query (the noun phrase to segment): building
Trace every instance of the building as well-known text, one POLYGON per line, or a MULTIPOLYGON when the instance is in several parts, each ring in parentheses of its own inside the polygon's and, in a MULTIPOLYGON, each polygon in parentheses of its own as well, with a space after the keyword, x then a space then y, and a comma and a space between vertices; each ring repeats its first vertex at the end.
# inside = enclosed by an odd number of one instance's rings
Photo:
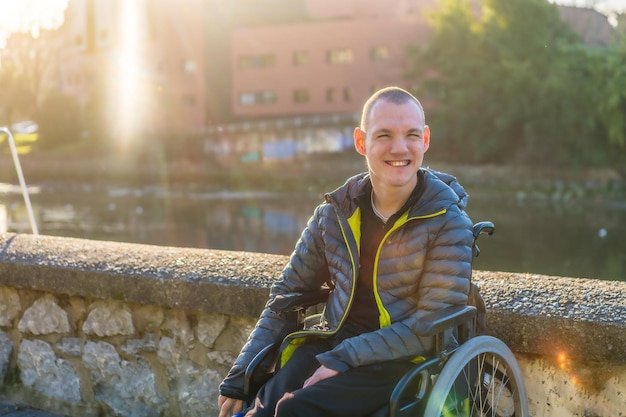
POLYGON ((423 12, 429 2, 411 2, 403 0, 388 0, 384 2, 372 0, 344 0, 339 7, 336 2, 325 0, 308 0, 307 4, 310 20, 294 24, 238 28, 233 31, 232 61, 233 87, 232 93, 233 115, 238 119, 347 114, 358 112, 369 95, 378 88, 389 85, 410 86, 406 79, 408 46, 426 42, 430 31, 423 12))
POLYGON ((393 16, 366 16, 356 19, 333 19, 271 27, 238 29, 233 34, 232 72, 233 76, 233 115, 238 118, 246 118, 323 115, 356 112, 375 89, 391 84, 408 86, 404 76, 407 69, 406 52, 409 44, 425 42, 428 36, 428 27, 419 14, 415 14, 409 18, 399 20, 393 16))

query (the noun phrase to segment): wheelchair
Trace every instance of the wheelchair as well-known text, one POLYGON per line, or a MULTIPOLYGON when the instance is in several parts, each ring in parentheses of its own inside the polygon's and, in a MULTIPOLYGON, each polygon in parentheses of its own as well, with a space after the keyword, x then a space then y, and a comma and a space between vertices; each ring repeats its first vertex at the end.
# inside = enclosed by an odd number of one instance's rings
MULTIPOLYGON (((482 328, 480 310, 484 313, 484 305, 475 284, 471 284, 470 303, 478 305, 456 306, 432 313, 424 319, 422 328, 418 330, 419 336, 432 336, 435 343, 434 350, 411 368, 397 383, 386 406, 368 417, 529 417, 528 404, 521 370, 512 352, 501 340, 481 333, 482 328), (456 342, 452 345, 447 344, 450 334, 454 334, 456 342)), ((244 391, 248 407, 253 402, 256 392, 275 372, 278 360, 278 344, 265 347, 255 358, 246 369, 244 391)), ((305 328, 317 320, 320 314, 311 314, 311 309, 317 312, 329 293, 329 289, 324 288, 312 294, 289 295, 276 300, 281 311, 290 311, 301 328, 305 328)), ((481 234, 493 234, 495 228, 492 222, 478 222, 473 227, 474 240, 473 251, 474 259, 480 252, 476 242, 481 234)))

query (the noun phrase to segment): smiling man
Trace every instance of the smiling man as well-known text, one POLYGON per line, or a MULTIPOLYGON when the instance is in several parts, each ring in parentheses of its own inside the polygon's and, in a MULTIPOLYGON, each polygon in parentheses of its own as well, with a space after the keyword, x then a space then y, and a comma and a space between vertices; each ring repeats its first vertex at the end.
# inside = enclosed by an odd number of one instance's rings
POLYGON ((225 417, 242 410, 244 372, 253 357, 267 345, 281 342, 292 355, 258 393, 253 408, 245 411, 247 416, 311 417, 338 416, 366 416, 385 406, 396 382, 412 365, 411 360, 429 351, 434 341, 416 335, 424 314, 451 306, 467 304, 472 256, 472 223, 464 210, 468 196, 453 176, 420 167, 430 144, 430 134, 421 104, 413 95, 395 86, 377 91, 364 105, 361 126, 354 131, 355 148, 367 161, 368 171, 348 179, 345 184, 327 195, 325 201, 316 208, 281 275, 271 288, 270 300, 228 375, 220 386, 219 417, 225 417), (288 333, 291 323, 273 301, 288 294, 314 292, 324 285, 331 288, 321 321, 311 329, 288 333))

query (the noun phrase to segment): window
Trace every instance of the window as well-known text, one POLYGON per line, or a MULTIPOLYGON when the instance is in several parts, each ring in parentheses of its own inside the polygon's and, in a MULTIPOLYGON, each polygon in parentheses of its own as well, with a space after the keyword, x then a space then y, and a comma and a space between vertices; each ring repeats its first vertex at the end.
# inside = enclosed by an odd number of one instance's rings
POLYGON ((185 94, 182 96, 182 100, 181 100, 183 105, 188 107, 192 107, 196 105, 196 96, 193 94, 185 94))
POLYGON ((195 61, 190 59, 187 59, 182 62, 183 71, 187 73, 192 73, 196 71, 197 69, 197 65, 195 61))
POLYGON ((309 102, 310 97, 309 92, 308 90, 304 89, 298 89, 294 91, 293 97, 293 101, 296 103, 304 103, 309 102))
POLYGON ((349 87, 345 87, 343 90, 343 98, 344 102, 351 102, 352 100, 352 93, 350 88, 349 87))
POLYGON ((274 103, 276 100, 276 93, 272 91, 266 90, 267 91, 255 92, 244 92, 240 94, 239 99, 239 103, 242 105, 267 104, 274 103))
POLYGON ((256 100, 255 99, 255 93, 249 92, 244 93, 240 94, 240 98, 239 100, 241 105, 248 105, 255 104, 256 100))
POLYGON ((261 68, 270 67, 275 64, 275 54, 262 54, 260 55, 246 55, 238 57, 238 65, 239 69, 246 69, 261 68))
POLYGON ((334 103, 336 100, 336 89, 331 87, 326 90, 326 101, 329 103, 334 103))
POLYGON ((276 100, 276 96, 275 92, 271 91, 265 91, 261 93, 261 102, 264 103, 274 103, 276 100))
POLYGON ((309 63, 309 55, 308 51, 295 51, 293 57, 293 61, 295 66, 301 66, 305 65, 309 63))
POLYGON ((384 46, 375 46, 373 47, 372 47, 370 52, 371 60, 374 61, 384 61, 390 58, 390 52, 388 47, 384 46))
POLYGON ((354 55, 352 50, 348 48, 337 48, 339 49, 329 50, 327 57, 328 63, 333 64, 340 64, 353 63, 354 55))

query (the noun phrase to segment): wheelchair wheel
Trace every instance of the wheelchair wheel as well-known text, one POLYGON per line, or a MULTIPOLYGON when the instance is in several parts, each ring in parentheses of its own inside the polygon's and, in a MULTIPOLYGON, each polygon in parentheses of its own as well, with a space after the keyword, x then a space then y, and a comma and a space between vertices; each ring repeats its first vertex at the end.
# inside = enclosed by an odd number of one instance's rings
POLYGON ((499 339, 489 336, 479 336, 469 340, 458 348, 447 361, 433 386, 425 408, 424 417, 528 417, 528 407, 525 389, 521 371, 514 356, 508 347, 499 339))

